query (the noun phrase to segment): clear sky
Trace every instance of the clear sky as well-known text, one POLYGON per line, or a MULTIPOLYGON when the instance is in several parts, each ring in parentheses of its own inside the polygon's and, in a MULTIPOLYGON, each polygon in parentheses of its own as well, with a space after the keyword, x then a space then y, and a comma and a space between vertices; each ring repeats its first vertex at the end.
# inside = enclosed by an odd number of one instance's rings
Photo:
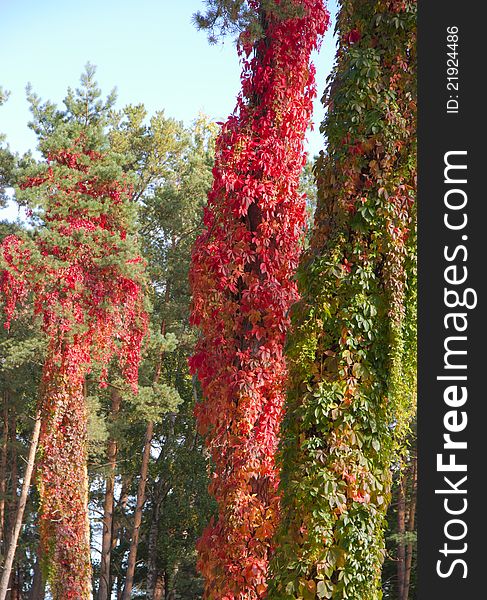
MULTIPOLYGON (((9 145, 14 151, 23 152, 36 146, 35 136, 28 128, 29 113, 25 95, 25 86, 29 81, 42 99, 61 102, 68 86, 75 87, 85 64, 89 61, 97 66, 97 81, 105 94, 117 86, 119 107, 129 103, 144 103, 150 114, 163 108, 167 115, 189 124, 200 111, 217 120, 224 120, 233 109, 239 88, 240 67, 232 40, 227 40, 224 45, 209 46, 204 32, 198 32, 191 22, 192 13, 203 8, 203 0, 71 0, 0 0, 0 85, 11 92, 8 102, 0 108, 0 131, 6 134, 9 145)), ((318 127, 324 113, 319 100, 332 65, 335 49, 332 33, 337 0, 329 0, 328 4, 333 20, 319 53, 313 57, 317 68, 318 98, 315 104, 315 131, 309 135, 309 152, 314 154, 323 146, 318 127)))

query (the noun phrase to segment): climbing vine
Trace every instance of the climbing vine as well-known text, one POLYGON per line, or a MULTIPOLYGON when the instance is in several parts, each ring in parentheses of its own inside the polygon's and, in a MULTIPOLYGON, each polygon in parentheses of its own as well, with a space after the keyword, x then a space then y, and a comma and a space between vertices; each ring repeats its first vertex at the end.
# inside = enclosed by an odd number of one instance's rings
POLYGON ((275 460, 286 376, 283 346, 289 323, 288 310, 297 297, 293 275, 298 264, 305 213, 304 199, 298 192, 299 178, 305 159, 303 140, 311 115, 315 87, 310 55, 328 25, 328 15, 321 0, 298 0, 292 3, 296 14, 284 18, 278 14, 279 3, 254 1, 248 3, 264 33, 256 39, 247 32, 240 34, 239 51, 242 61, 242 88, 235 111, 223 125, 217 141, 213 185, 204 214, 204 230, 194 246, 190 278, 193 292, 192 323, 199 327, 202 334, 190 362, 191 370, 199 375, 204 399, 197 407, 198 424, 210 452, 214 470, 210 490, 218 502, 218 518, 208 526, 198 544, 199 567, 206 580, 206 597, 216 599, 251 599, 266 595, 267 568, 278 511, 278 473, 275 460))
POLYGON ((113 158, 96 150, 97 137, 88 133, 79 135, 69 147, 50 150, 46 160, 21 184, 20 196, 27 200, 37 227, 33 237, 6 236, 1 246, 1 289, 3 294, 7 329, 16 311, 33 304, 34 315, 40 317, 48 342, 42 377, 41 404, 42 419, 38 465, 40 500, 40 529, 44 560, 53 597, 57 600, 90 599, 91 581, 89 526, 87 509, 88 491, 86 444, 87 411, 85 397, 86 376, 96 367, 101 374, 100 383, 105 386, 109 362, 117 356, 128 383, 136 388, 141 345, 147 326, 143 302, 144 265, 134 242, 134 213, 129 201, 129 191, 113 158))
POLYGON ((293 330, 287 348, 290 383, 282 431, 281 522, 274 541, 278 547, 271 563, 269 598, 292 599, 328 598, 361 600, 381 598, 380 580, 384 549, 385 513, 390 500, 391 466, 398 467, 408 425, 415 406, 416 274, 415 247, 416 134, 415 57, 415 0, 341 0, 337 24, 339 44, 335 67, 325 98, 328 112, 322 127, 328 145, 316 164, 318 204, 310 247, 300 264, 297 283, 302 300, 293 308, 293 330))

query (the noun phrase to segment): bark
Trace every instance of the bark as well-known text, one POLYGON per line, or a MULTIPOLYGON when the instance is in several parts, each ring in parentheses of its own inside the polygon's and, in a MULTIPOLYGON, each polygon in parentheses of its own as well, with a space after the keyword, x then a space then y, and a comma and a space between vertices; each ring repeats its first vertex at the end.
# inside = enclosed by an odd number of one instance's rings
MULTIPOLYGON (((161 476, 155 486, 152 498, 152 511, 148 542, 148 549, 147 592, 149 600, 156 600, 158 592, 158 588, 160 577, 157 564, 158 553, 157 549, 161 508, 170 488, 168 481, 161 476)), ((161 453, 157 460, 159 463, 164 457, 165 449, 167 444, 170 444, 174 436, 174 428, 175 422, 172 418, 165 446, 162 448, 161 453)))
POLYGON ((146 497, 146 486, 152 438, 153 437, 154 423, 150 421, 147 425, 142 460, 139 483, 138 485, 136 506, 134 515, 134 519, 126 577, 122 600, 130 600, 134 579, 136 560, 140 529, 142 518, 142 512, 146 497))
POLYGON ((161 477, 155 488, 152 501, 152 507, 151 522, 148 541, 148 553, 147 588, 147 593, 149 600, 156 600, 158 584, 160 577, 158 571, 157 564, 158 552, 157 547, 159 532, 159 525, 161 509, 162 504, 168 492, 167 482, 161 477))
POLYGON ((10 591, 9 600, 21 600, 21 577, 20 570, 17 564, 12 571, 11 576, 11 583, 9 587, 10 591))
POLYGON ((158 580, 157 565, 157 545, 159 529, 160 504, 155 497, 151 518, 151 522, 148 541, 148 557, 147 580, 147 593, 149 600, 154 600, 158 580))
POLYGON ((42 571, 39 558, 38 558, 34 566, 34 572, 31 590, 30 589, 28 600, 44 600, 45 596, 45 583, 42 576, 42 571))
MULTIPOLYGON (((29 490, 33 472, 36 453, 39 439, 41 416, 37 413, 32 436, 28 459, 18 506, 15 516, 14 525, 10 539, 8 549, 5 560, 4 567, 0 583, 0 600, 5 600, 10 576, 17 546, 19 536, 22 525, 23 516, 28 497, 29 490)), ((12 592, 11 597, 15 597, 12 592)))
POLYGON ((2 550, 2 544, 4 544, 5 507, 7 487, 6 485, 7 469, 7 456, 8 446, 9 424, 9 413, 8 409, 9 403, 9 398, 8 391, 5 391, 3 395, 3 420, 2 443, 0 453, 0 550, 2 550))
POLYGON ((165 596, 165 580, 164 573, 159 573, 156 580, 156 584, 153 591, 152 600, 164 600, 165 596))
POLYGON ((92 592, 92 578, 90 536, 88 508, 87 439, 87 408, 85 398, 84 369, 66 360, 59 364, 49 357, 44 366, 41 412, 42 418, 39 444, 42 450, 38 465, 41 506, 40 515, 40 534, 43 554, 49 574, 49 586, 53 600, 64 600, 71 597, 81 600, 90 600, 92 592))
MULTIPOLYGON (((115 476, 117 453, 118 449, 116 440, 111 436, 108 443, 107 454, 109 470, 106 480, 106 487, 104 503, 102 546, 98 600, 108 600, 110 595, 110 568, 113 528, 114 498, 115 476)), ((113 423, 119 413, 121 402, 121 396, 119 392, 116 388, 112 388, 111 399, 111 413, 110 417, 113 423)))
MULTIPOLYGON (((408 510, 408 516, 407 531, 412 535, 415 529, 415 519, 417 495, 417 457, 415 454, 412 459, 411 476, 411 492, 408 510)), ((404 591, 403 589, 404 600, 408 600, 409 594, 411 569, 412 565, 413 547, 412 541, 409 541, 406 548, 405 568, 404 579, 404 591)))
POLYGON ((7 492, 8 499, 6 503, 6 530, 5 537, 7 544, 10 533, 13 529, 16 516, 15 511, 17 498, 18 482, 18 461, 17 438, 17 417, 15 408, 15 404, 13 404, 9 421, 10 451, 10 486, 7 492))
MULTIPOLYGON (((139 536, 142 519, 142 513, 146 498, 146 486, 150 456, 151 446, 155 424, 151 421, 147 423, 138 489, 130 547, 124 590, 122 596, 122 600, 130 600, 131 593, 133 585, 139 536)), ((154 384, 158 382, 161 376, 164 353, 161 351, 155 370, 153 380, 154 384)), ((162 335, 165 335, 166 327, 165 321, 162 321, 160 330, 162 335)), ((169 286, 166 284, 165 301, 167 302, 169 298, 169 286)))
POLYGON ((398 497, 398 530, 399 540, 398 544, 397 565, 398 595, 398 600, 405 600, 404 591, 405 559, 405 545, 404 541, 405 529, 405 512, 406 504, 405 500, 406 490, 406 476, 404 475, 401 479, 399 486, 398 497))
MULTIPOLYGON (((126 475, 122 475, 122 482, 120 494, 117 504, 112 525, 112 540, 111 549, 112 555, 119 542, 121 543, 125 534, 125 530, 123 523, 126 519, 126 510, 128 502, 131 479, 126 475)), ((119 557, 117 563, 111 565, 109 587, 109 595, 110 595, 116 580, 116 599, 121 599, 123 580, 121 573, 121 565, 123 561, 123 557, 119 557), (114 573, 114 567, 116 570, 116 576, 114 573)))

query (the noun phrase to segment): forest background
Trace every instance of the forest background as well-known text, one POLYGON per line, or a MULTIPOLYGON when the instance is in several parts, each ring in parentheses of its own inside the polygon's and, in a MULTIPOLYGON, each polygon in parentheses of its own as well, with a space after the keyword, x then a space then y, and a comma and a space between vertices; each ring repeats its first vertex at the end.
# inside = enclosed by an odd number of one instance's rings
MULTIPOLYGON (((90 500, 95 590, 100 576, 101 524, 110 464, 106 457, 107 446, 115 444, 117 454, 115 487, 116 513, 110 542, 113 548, 110 587, 119 598, 126 584, 127 564, 138 509, 141 522, 137 563, 134 572, 134 597, 144 597, 147 578, 155 569, 166 598, 200 598, 203 585, 195 569, 195 542, 215 508, 207 493, 207 460, 196 432, 192 413, 198 391, 187 370, 186 360, 195 339, 187 323, 189 302, 187 278, 191 246, 199 230, 202 209, 211 180, 213 142, 219 123, 233 110, 239 85, 240 69, 233 41, 210 47, 204 34, 195 30, 191 15, 201 8, 199 0, 185 0, 179 3, 144 0, 136 5, 129 1, 103 3, 47 0, 41 4, 33 1, 1 2, 0 40, 1 86, 11 94, 0 110, 0 129, 11 152, 38 158, 36 128, 42 120, 42 102, 50 100, 60 107, 69 87, 74 88, 87 61, 97 66, 96 74, 85 70, 85 88, 98 83, 104 99, 115 86, 118 99, 105 107, 110 116, 111 139, 115 148, 130 150, 138 182, 137 193, 141 205, 140 222, 154 294, 153 330, 165 327, 163 338, 153 337, 165 350, 158 403, 148 394, 123 399, 122 407, 115 407, 109 393, 93 392, 90 396, 90 500), (148 424, 152 424, 151 449, 143 506, 138 488, 148 424), (156 157, 170 153, 172 159, 165 163, 156 157), (30 102, 26 98, 25 85, 31 82, 30 102), (154 197, 165 202, 150 202, 154 197)), ((5 552, 29 445, 40 369, 38 358, 42 342, 27 322, 16 324, 10 337, 1 332, 2 441, 0 505, 1 551, 5 552)), ((35 522, 37 497, 32 490, 13 574, 11 598, 39 598, 44 592, 40 583, 35 522)), ((332 38, 336 1, 328 3, 333 22, 315 59, 318 95, 314 103, 314 131, 308 132, 308 150, 311 158, 325 146, 318 127, 325 113, 320 98, 333 63, 336 43, 332 38)), ((407 534, 397 534, 398 501, 410 505, 412 498, 397 491, 390 510, 389 553, 384 572, 384 597, 396 598, 397 553, 412 547, 415 538, 414 525, 407 534)), ((2 236, 25 226, 23 210, 18 208, 7 185, 4 206, 0 211, 2 236)), ((310 223, 315 197, 310 161, 303 176, 303 189, 308 195, 310 223)), ((153 346, 146 354, 141 376, 149 381, 156 366, 157 354, 153 346)), ((409 597, 415 598, 414 572, 409 597)))

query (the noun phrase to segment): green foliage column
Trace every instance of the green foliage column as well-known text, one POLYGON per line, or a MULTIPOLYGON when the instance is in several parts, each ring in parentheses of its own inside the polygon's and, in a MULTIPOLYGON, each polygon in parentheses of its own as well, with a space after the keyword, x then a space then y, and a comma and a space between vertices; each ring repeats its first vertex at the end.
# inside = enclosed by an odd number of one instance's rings
POLYGON ((337 26, 339 46, 331 82, 325 96, 328 112, 322 128, 328 143, 317 164, 318 202, 310 248, 301 262, 298 278, 301 298, 293 313, 294 331, 288 343, 290 382, 281 446, 282 519, 276 538, 277 550, 271 565, 273 578, 269 591, 269 598, 342 598, 369 600, 381 598, 380 577, 384 553, 385 513, 390 500, 391 468, 398 459, 415 401, 416 280, 415 275, 415 52, 416 2, 341 0, 337 26))

